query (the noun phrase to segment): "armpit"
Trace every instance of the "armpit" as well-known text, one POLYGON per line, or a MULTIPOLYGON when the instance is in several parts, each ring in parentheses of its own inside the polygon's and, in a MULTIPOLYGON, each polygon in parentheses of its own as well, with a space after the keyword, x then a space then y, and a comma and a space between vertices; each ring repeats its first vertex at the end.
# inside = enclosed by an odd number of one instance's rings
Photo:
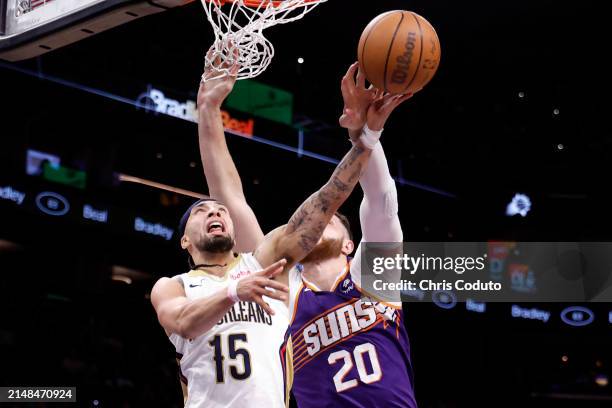
POLYGON ((185 288, 185 284, 182 275, 179 275, 172 278, 172 279, 176 280, 183 288, 184 290, 185 288))

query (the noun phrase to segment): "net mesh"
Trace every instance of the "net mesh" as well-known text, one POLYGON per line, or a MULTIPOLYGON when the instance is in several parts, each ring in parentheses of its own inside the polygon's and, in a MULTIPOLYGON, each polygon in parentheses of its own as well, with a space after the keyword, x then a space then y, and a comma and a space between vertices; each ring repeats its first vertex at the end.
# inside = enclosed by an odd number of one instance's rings
POLYGON ((264 30, 275 25, 289 23, 300 19, 317 6, 328 0, 286 0, 282 1, 256 0, 202 0, 207 17, 214 30, 215 41, 205 58, 205 64, 213 71, 203 81, 230 74, 230 67, 237 63, 239 67, 237 79, 253 78, 261 74, 269 65, 274 55, 274 48, 271 42, 264 36, 264 30))

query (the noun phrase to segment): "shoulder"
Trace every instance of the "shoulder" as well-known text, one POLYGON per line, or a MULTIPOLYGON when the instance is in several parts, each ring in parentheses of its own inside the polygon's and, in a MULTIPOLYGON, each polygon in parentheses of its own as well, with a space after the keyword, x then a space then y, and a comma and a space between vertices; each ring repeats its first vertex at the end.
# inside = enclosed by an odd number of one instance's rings
POLYGON ((167 276, 159 278, 154 285, 154 287, 159 286, 163 287, 168 286, 168 285, 173 286, 177 284, 181 286, 184 286, 184 279, 190 274, 188 273, 182 273, 172 276, 167 276))
POLYGON ((170 277, 165 277, 159 278, 156 282, 153 287, 153 289, 156 289, 177 286, 175 285, 183 286, 183 281, 181 275, 176 275, 178 276, 170 277))
POLYGON ((184 284, 182 279, 182 275, 178 275, 173 277, 163 277, 158 280, 154 285, 151 292, 151 300, 154 306, 160 302, 166 299, 179 296, 185 296, 184 284))

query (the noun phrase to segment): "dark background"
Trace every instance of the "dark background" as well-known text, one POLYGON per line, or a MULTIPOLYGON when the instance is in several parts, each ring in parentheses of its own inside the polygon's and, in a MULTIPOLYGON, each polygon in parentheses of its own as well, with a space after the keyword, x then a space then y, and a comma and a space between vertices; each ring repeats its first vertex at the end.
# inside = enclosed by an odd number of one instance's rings
MULTIPOLYGON (((92 406, 94 400, 107 407, 180 406, 181 397, 173 349, 158 324, 147 296, 156 279, 184 272, 187 265, 175 239, 169 242, 129 231, 129 215, 140 214, 173 227, 192 199, 143 186, 116 182, 118 172, 207 193, 199 158, 195 123, 153 114, 81 89, 86 86, 135 100, 150 83, 178 100, 195 99, 205 51, 213 39, 200 5, 196 3, 131 23, 29 61, 0 65, 0 188, 7 185, 32 193, 46 189, 62 193, 74 203, 93 202, 111 209, 110 225, 97 225, 75 216, 48 217, 31 205, 20 207, 0 199, 0 385, 77 385, 80 406, 92 406), (61 155, 63 165, 88 172, 86 190, 52 184, 24 173, 27 148, 61 155), (131 285, 110 278, 117 266, 137 271, 131 285), (80 90, 57 83, 58 79, 80 85, 80 90)), ((335 125, 342 107, 338 81, 355 57, 360 31, 378 13, 393 9, 410 9, 427 18, 436 27, 442 46, 442 61, 435 80, 391 117, 383 141, 393 175, 409 181, 399 186, 400 213, 406 241, 483 240, 500 239, 570 241, 611 239, 609 179, 612 135, 606 12, 600 2, 539 1, 495 2, 331 0, 302 20, 268 31, 277 53, 271 67, 257 80, 295 93, 295 120, 312 122, 305 132, 305 148, 338 159, 349 146, 344 132, 335 125), (505 217, 505 208, 516 191, 530 195, 534 206, 527 217, 505 217)), ((467 311, 462 304, 449 312, 431 304, 405 306, 414 362, 417 399, 422 407, 612 407, 610 386, 596 386, 595 377, 610 374, 612 336, 608 319, 609 304, 590 306, 596 313, 595 323, 583 328, 564 325, 557 316, 564 305, 535 305, 555 312, 549 324, 512 319, 507 304, 489 304, 484 316, 467 311)), ((242 176, 247 197, 266 231, 286 221, 302 200, 324 183, 334 166, 233 135, 227 137, 242 176)), ((295 145, 297 131, 258 119, 255 135, 295 145)), ((358 232, 358 207, 361 195, 357 192, 343 208, 358 232)))

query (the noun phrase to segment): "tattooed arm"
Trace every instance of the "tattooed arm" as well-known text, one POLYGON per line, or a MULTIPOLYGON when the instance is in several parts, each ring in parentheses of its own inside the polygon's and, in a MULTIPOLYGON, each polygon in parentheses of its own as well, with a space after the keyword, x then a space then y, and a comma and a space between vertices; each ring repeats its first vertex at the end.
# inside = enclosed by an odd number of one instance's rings
POLYGON ((302 260, 316 245, 334 214, 349 196, 358 182, 371 154, 371 150, 365 148, 359 140, 338 165, 329 181, 319 190, 308 198, 295 212, 287 224, 276 229, 267 235, 255 251, 255 257, 264 268, 280 258, 284 258, 288 261, 284 271, 287 271, 296 263, 302 260))

